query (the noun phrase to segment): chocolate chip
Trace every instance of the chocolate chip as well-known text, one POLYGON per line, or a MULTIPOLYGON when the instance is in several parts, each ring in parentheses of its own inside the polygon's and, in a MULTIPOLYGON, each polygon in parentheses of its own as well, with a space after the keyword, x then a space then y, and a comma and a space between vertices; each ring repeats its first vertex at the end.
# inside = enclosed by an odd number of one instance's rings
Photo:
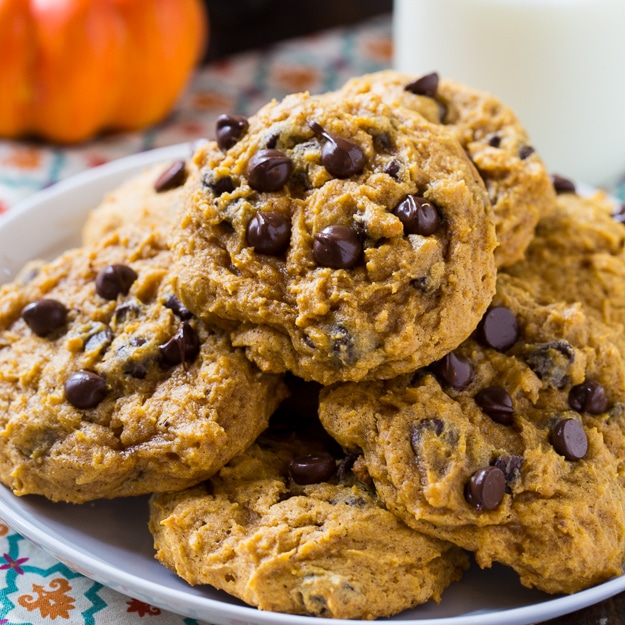
POLYGON ((620 206, 616 208, 614 212, 612 214, 612 218, 617 222, 621 223, 625 223, 625 204, 621 204, 620 206))
POLYGON ((115 300, 119 294, 126 295, 134 282, 137 279, 138 275, 133 269, 126 265, 120 264, 111 264, 100 271, 96 278, 96 292, 105 299, 110 300, 115 300))
POLYGON ((182 320, 187 320, 193 317, 193 313, 187 309, 177 296, 171 293, 164 302, 163 305, 167 308, 171 310, 176 316, 182 320))
POLYGON ((86 352, 96 351, 100 353, 106 350, 113 340, 113 333, 110 327, 107 327, 95 333, 88 337, 83 346, 83 350, 86 352))
POLYGON ((334 358, 343 365, 351 366, 356 360, 356 352, 353 337, 344 326, 338 324, 332 327, 330 335, 332 343, 332 349, 334 358))
POLYGON ((363 249, 362 243, 354 230, 348 226, 338 225, 325 227, 321 232, 314 234, 313 252, 313 256, 316 262, 320 265, 337 269, 341 268, 348 269, 354 267, 359 261, 362 255, 363 249))
POLYGON ((134 378, 139 379, 143 379, 147 376, 148 368, 148 363, 145 361, 128 360, 124 365, 122 370, 124 374, 129 375, 134 378))
POLYGON ((337 476, 339 482, 344 482, 346 478, 348 473, 352 468, 354 464, 358 458, 360 454, 357 452, 350 452, 340 461, 336 470, 337 476))
POLYGON ((85 370, 81 370, 72 374, 66 381, 64 387, 65 396, 68 402, 78 409, 88 409, 97 406, 104 398, 108 392, 108 388, 105 380, 100 376, 93 372, 85 370))
POLYGON ((579 413, 584 412, 592 414, 601 414, 607 411, 608 407, 608 400, 605 388, 596 381, 589 380, 572 387, 569 393, 568 402, 571 408, 579 413))
POLYGON ((434 433, 434 435, 439 436, 443 433, 445 426, 443 419, 436 418, 428 418, 420 421, 412 427, 410 438, 411 445, 413 452, 417 457, 420 453, 420 447, 424 432, 429 431, 434 433))
POLYGON ((126 321, 131 315, 135 318, 140 314, 141 310, 141 306, 135 301, 124 302, 115 308, 114 315, 114 320, 119 323, 126 321))
POLYGON ((552 174, 551 179, 554 189, 557 194, 568 193, 575 193, 576 189, 575 185, 571 180, 561 176, 557 174, 552 174))
POLYGON ((410 285, 414 288, 424 293, 428 293, 432 289, 433 285, 430 275, 425 275, 427 276, 422 276, 411 280, 410 285))
POLYGON ((275 133, 271 135, 270 135, 268 139, 267 139, 264 147, 267 148, 271 149, 276 148, 277 145, 280 138, 280 134, 279 133, 275 133))
POLYGON ((309 123, 310 127, 316 135, 324 139, 324 142, 321 153, 321 159, 322 163, 329 173, 337 178, 347 178, 351 176, 360 174, 363 170, 366 162, 366 158, 362 149, 358 144, 338 136, 333 135, 325 131, 321 125, 314 121, 309 123))
POLYGON ((138 379, 145 379, 151 364, 154 359, 150 349, 139 349, 148 342, 144 336, 131 336, 127 342, 120 344, 117 348, 115 356, 117 361, 120 362, 120 367, 123 373, 138 379))
POLYGON ((523 348, 523 356, 528 365, 541 380, 546 384, 557 389, 563 388, 567 383, 569 369, 575 358, 575 351, 571 345, 564 341, 554 341, 554 342, 531 344, 523 348))
POLYGON ((44 298, 26 305, 22 310, 21 315, 25 322, 34 333, 40 337, 44 337, 65 325, 67 318, 68 311, 65 305, 57 300, 50 298, 44 298))
POLYGON ((292 460, 289 464, 289 471, 292 478, 295 483, 301 485, 313 484, 327 481, 332 477, 336 469, 336 460, 329 454, 322 454, 300 457, 292 460))
POLYGON ((392 160, 388 162, 384 169, 384 173, 388 175, 393 179, 397 180, 400 169, 400 164, 396 159, 392 159, 392 160))
POLYGON ((508 456, 499 456, 492 465, 502 470, 504 474, 507 487, 506 488, 506 492, 510 491, 509 486, 520 477, 520 471, 523 464, 523 457, 518 455, 512 455, 508 456))
MULTIPOLYGON (((367 230, 367 224, 363 221, 355 221, 351 223, 351 228, 353 229, 360 241, 364 241, 368 237, 367 230)), ((379 237, 374 243, 377 247, 381 242, 382 244, 388 240, 383 237, 379 237)))
POLYGON ((217 119, 216 124, 216 138, 218 146, 222 151, 226 151, 235 145, 243 136, 249 127, 249 123, 246 117, 238 115, 221 114, 217 119))
POLYGON ((392 213, 398 217, 402 223, 406 234, 416 234, 426 236, 433 234, 437 231, 441 223, 440 215, 436 205, 422 197, 414 195, 409 195, 403 200, 393 209, 392 213))
POLYGON ((476 337, 480 343, 486 346, 500 351, 504 351, 509 348, 518 340, 520 332, 517 318, 511 310, 502 306, 489 308, 478 325, 476 337))
POLYGON ((489 139, 487 144, 491 147, 495 148, 499 148, 501 144, 501 137, 497 134, 493 134, 489 139))
POLYGON ((392 137, 386 132, 383 132, 372 134, 372 138, 375 151, 378 153, 390 152, 394 147, 394 143, 392 137))
POLYGON ((430 365, 429 369, 444 383, 456 390, 462 390, 468 386, 472 381, 475 375, 474 368, 467 358, 452 351, 447 354, 441 359, 430 365))
POLYGON ((161 364, 165 366, 175 366, 182 363, 185 368, 190 363, 195 359, 200 350, 200 342, 196 332, 192 326, 186 321, 182 321, 176 334, 168 341, 164 344, 159 346, 159 351, 161 358, 161 364))
POLYGON ((187 177, 186 164, 184 160, 178 160, 173 163, 160 174, 154 184, 154 189, 156 193, 160 193, 168 191, 183 185, 187 177))
POLYGON ((293 172, 289 180, 288 187, 292 197, 303 199, 308 191, 312 188, 312 184, 310 180, 308 172, 300 169, 293 172))
POLYGON ((233 180, 229 175, 218 179, 214 179, 212 172, 211 172, 204 175, 202 182, 207 187, 214 193, 215 197, 219 197, 225 193, 230 193, 236 188, 233 180))
POLYGON ((247 173, 248 183, 253 189, 263 192, 274 192, 280 190, 286 183, 292 171, 293 167, 291 159, 282 152, 274 149, 264 149, 257 152, 251 157, 248 164, 247 173))
POLYGON ((441 419, 435 417, 422 420, 419 424, 422 430, 424 429, 428 429, 434 432, 438 436, 442 435, 444 428, 444 421, 441 419))
POLYGON ((535 152, 535 149, 531 146, 527 145, 523 145, 520 149, 519 152, 519 157, 521 160, 525 160, 535 152))
POLYGON ((250 221, 247 227, 246 234, 247 244, 254 248, 255 252, 272 256, 280 256, 287 250, 290 241, 291 225, 289 217, 280 213, 266 212, 258 212, 250 221))
POLYGON ((448 112, 448 107, 445 103, 438 101, 435 103, 438 105, 439 113, 439 122, 444 125, 448 112))
POLYGON ((476 394, 474 398, 478 406, 490 417, 496 422, 505 425, 509 425, 513 423, 513 419, 514 411, 511 397, 505 389, 497 386, 492 386, 481 390, 476 394))
POLYGON ((241 271, 234 265, 232 263, 228 263, 228 264, 227 268, 229 272, 238 277, 241 277, 242 275, 241 271))
POLYGON ((414 94, 435 98, 437 93, 439 82, 439 76, 437 72, 433 72, 423 76, 416 80, 404 86, 404 89, 414 94))
POLYGON ((465 487, 465 497, 468 502, 478 510, 494 510, 499 506, 505 494, 506 484, 505 476, 502 470, 495 466, 490 466, 481 469, 472 475, 465 487))
POLYGON ((560 421, 553 426, 550 437, 551 443, 556 451, 567 459, 573 461, 582 459, 586 455, 588 448, 588 440, 584 428, 579 422, 572 418, 568 418, 560 421))

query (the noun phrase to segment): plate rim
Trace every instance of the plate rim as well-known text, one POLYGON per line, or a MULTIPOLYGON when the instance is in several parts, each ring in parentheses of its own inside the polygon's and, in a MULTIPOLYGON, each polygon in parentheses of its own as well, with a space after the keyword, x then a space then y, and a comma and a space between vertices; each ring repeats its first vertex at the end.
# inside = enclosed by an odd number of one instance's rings
MULTIPOLYGON (((13 530, 69 567, 78 569, 80 573, 116 591, 128 595, 127 591, 134 591, 141 595, 149 596, 151 604, 176 613, 198 619, 208 618, 225 625, 276 624, 292 625, 335 624, 335 619, 262 611, 250 606, 242 606, 199 595, 186 595, 181 590, 162 586, 151 580, 140 579, 96 555, 70 544, 55 532, 44 532, 45 519, 32 519, 30 512, 24 511, 19 498, 3 485, 0 489, 0 516, 13 530), (193 613, 181 610, 181 604, 194 609, 193 613), (198 612, 207 611, 206 616, 198 616, 198 612)), ((129 176, 143 168, 161 161, 190 157, 197 142, 186 142, 148 150, 120 158, 70 176, 45 189, 36 192, 19 202, 0 218, 0 232, 16 227, 34 211, 84 186, 111 181, 108 191, 116 186, 111 182, 122 176, 129 176)), ((528 625, 536 621, 558 617, 597 603, 625 590, 625 574, 571 595, 553 597, 537 603, 506 609, 486 611, 481 610, 456 616, 435 618, 402 618, 401 614, 378 622, 401 621, 409 625, 499 625, 504 621, 509 625, 528 625)), ((362 624, 361 620, 343 620, 348 625, 362 624)))

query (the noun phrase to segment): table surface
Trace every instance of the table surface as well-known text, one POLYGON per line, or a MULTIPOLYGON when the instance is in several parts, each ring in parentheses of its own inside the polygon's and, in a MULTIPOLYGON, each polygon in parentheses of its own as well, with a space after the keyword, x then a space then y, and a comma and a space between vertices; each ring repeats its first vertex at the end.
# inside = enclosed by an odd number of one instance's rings
MULTIPOLYGON (((39 143, 0 141, 0 213, 6 212, 34 192, 80 171, 114 159, 144 150, 213 136, 213 127, 217 116, 224 112, 251 114, 272 97, 279 98, 289 92, 304 90, 318 92, 337 87, 349 77, 391 66, 392 49, 390 16, 383 15, 356 24, 277 43, 265 48, 211 60, 198 69, 189 87, 170 116, 160 124, 143 132, 103 136, 84 145, 64 149, 39 143)), ((0 522, 0 625, 55 623, 67 622, 94 625, 148 622, 154 625, 199 625, 198 621, 166 612, 137 600, 117 593, 71 571, 0 522), (58 580, 68 580, 68 585, 59 584, 58 580)), ((548 622, 552 625, 625 625, 625 593, 593 606, 548 622)), ((622 187, 615 192, 623 193, 622 187)))

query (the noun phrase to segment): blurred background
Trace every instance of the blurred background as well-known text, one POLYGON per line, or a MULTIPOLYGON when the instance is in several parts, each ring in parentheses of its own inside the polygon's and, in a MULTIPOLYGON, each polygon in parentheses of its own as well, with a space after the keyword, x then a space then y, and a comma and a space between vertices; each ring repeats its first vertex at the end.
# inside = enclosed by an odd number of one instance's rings
POLYGON ((309 34, 329 28, 333 28, 353 24, 371 17, 392 12, 393 0, 317 0, 313 2, 294 2, 290 0, 203 0, 211 18, 211 38, 204 58, 205 62, 215 61, 229 55, 251 49, 260 48, 278 41, 309 34))
POLYGON ((350 77, 392 67, 417 75, 434 71, 489 92, 514 109, 550 170, 592 185, 625 191, 625 75, 621 65, 625 56, 625 39, 620 31, 625 18, 625 3, 614 0, 544 0, 319 0, 297 3, 290 0, 143 0, 114 4, 104 0, 39 2, 0 0, 0 127, 0 213, 28 195, 78 171, 136 152, 213 136, 214 122, 220 113, 250 115, 268 101, 295 91, 320 92, 335 89, 350 77), (118 41, 106 56, 97 50, 113 41, 113 21, 102 12, 106 6, 122 7, 126 39, 137 39, 133 49, 121 49, 118 41), (198 57, 199 10, 206 9, 206 43, 198 57), (18 20, 31 20, 40 28, 16 40, 18 20), (42 59, 43 71, 35 80, 28 73, 32 57, 42 59), (115 115, 107 117, 107 100, 120 98, 115 115), (26 95, 32 99, 28 106, 18 100, 26 95), (95 32, 100 41, 90 41, 89 32, 95 32), (58 20, 58 6, 66 15, 58 20), (32 115, 35 123, 22 123, 32 115))
POLYGON ((129 3, 110 4, 104 0, 57 0, 53 3, 0 1, 0 93, 6 94, 0 101, 0 215, 31 194, 83 170, 142 151, 214 137, 214 122, 221 113, 250 115, 270 100, 297 91, 319 92, 336 88, 352 76, 392 66, 392 0, 319 0, 303 3, 281 0, 135 0, 129 3), (112 44, 114 22, 106 12, 112 6, 119 7, 126 40, 135 40, 134 48, 124 50, 119 42, 112 44), (194 64, 199 34, 198 6, 207 9, 206 45, 194 64), (119 97, 122 102, 114 116, 107 115, 105 98, 119 97), (42 72, 34 77, 28 70, 31 57, 39 59, 42 72), (15 28, 19 22, 38 27, 31 30, 15 28), (97 51, 109 44, 108 55, 97 51), (30 104, 23 101, 24 94, 31 98, 30 104))

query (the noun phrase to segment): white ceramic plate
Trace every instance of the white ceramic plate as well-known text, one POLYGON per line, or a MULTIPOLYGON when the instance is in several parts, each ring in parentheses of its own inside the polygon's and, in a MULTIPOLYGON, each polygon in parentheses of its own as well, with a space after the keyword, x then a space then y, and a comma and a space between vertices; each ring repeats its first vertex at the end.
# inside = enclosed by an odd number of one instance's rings
MULTIPOLYGON (((336 621, 261 612, 209 587, 191 587, 164 568, 153 557, 152 539, 147 528, 147 498, 135 498, 96 502, 82 505, 55 504, 36 496, 17 498, 6 488, 0 486, 0 514, 12 528, 70 567, 103 584, 125 594, 182 615, 222 625, 336 625, 336 621)), ((87 211, 99 202, 104 193, 150 164, 190 156, 192 146, 185 144, 143 153, 104 165, 62 182, 29 198, 0 220, 0 283, 9 280, 27 260, 50 256, 78 243, 81 229, 87 211)), ((446 590, 440 605, 431 603, 403 613, 392 619, 418 625, 526 625, 569 613, 607 598, 625 590, 625 575, 571 596, 553 597, 523 588, 514 573, 501 567, 483 571, 473 567, 462 580, 446 590)))

